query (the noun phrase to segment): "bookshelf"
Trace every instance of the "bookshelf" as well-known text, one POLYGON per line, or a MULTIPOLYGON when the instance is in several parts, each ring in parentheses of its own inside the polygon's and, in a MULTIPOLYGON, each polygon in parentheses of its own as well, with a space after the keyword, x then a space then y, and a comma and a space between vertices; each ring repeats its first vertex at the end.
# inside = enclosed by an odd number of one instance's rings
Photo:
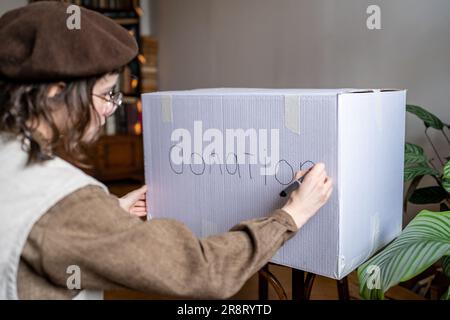
MULTIPOLYGON (((151 92, 157 90, 157 55, 158 45, 156 39, 152 37, 141 37, 140 30, 140 18, 143 13, 138 0, 72 0, 63 2, 72 3, 101 13, 111 18, 128 30, 136 39, 139 45, 139 55, 125 67, 119 78, 116 90, 124 94, 123 105, 117 109, 114 115, 108 118, 99 139, 89 152, 92 168, 83 170, 104 183, 119 183, 124 180, 132 180, 140 184, 144 183, 142 135, 142 107, 140 96, 141 92, 151 92)), ((39 0, 30 0, 34 2, 39 0)))

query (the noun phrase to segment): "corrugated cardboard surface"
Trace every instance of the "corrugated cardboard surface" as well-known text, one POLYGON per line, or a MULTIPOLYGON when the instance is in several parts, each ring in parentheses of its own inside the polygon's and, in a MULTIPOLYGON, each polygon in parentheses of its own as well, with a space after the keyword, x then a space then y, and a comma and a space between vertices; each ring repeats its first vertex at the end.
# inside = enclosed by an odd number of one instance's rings
POLYGON ((349 89, 326 90, 262 89, 204 89, 187 91, 154 93, 143 95, 145 161, 146 175, 151 216, 175 218, 184 222, 200 237, 226 231, 242 220, 266 216, 273 210, 282 206, 286 200, 277 195, 289 181, 292 172, 310 166, 312 162, 325 162, 328 174, 335 180, 334 193, 326 205, 273 258, 274 262, 334 278, 340 278, 359 265, 361 256, 366 256, 379 244, 389 241, 398 233, 401 217, 402 170, 404 129, 404 100, 397 97, 404 96, 404 92, 388 93, 397 99, 385 99, 382 92, 381 109, 373 109, 373 94, 342 94, 349 89), (171 135, 174 129, 185 128, 194 136, 194 121, 202 121, 203 132, 209 128, 218 128, 224 133, 226 129, 279 129, 281 162, 277 176, 260 176, 260 165, 209 165, 193 164, 175 168, 180 174, 175 174, 169 163, 169 153, 172 146, 171 135), (369 175, 375 184, 369 182, 361 175, 365 168, 374 167, 376 163, 392 167, 377 170, 369 175), (298 100, 298 111, 293 110, 291 104, 289 114, 298 117, 289 124, 290 117, 286 117, 286 101, 298 100), (377 239, 368 238, 378 221, 377 239), (375 146, 374 150, 360 147, 366 142, 375 146), (379 178, 378 173, 390 175, 384 179, 379 178), (365 224, 368 228, 361 228, 361 224, 365 224), (373 124, 361 125, 368 121, 373 124), (345 173, 346 179, 341 178, 345 173))

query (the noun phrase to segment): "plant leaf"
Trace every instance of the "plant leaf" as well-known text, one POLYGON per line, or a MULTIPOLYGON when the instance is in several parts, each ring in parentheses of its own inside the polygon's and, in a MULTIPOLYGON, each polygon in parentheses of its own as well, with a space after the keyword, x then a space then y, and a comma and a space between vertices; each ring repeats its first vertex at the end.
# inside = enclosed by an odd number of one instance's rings
POLYGON ((406 152, 404 161, 405 165, 418 164, 428 165, 427 164, 427 158, 424 156, 426 155, 418 154, 407 153, 406 152))
POLYGON ((424 156, 424 151, 420 146, 410 143, 405 143, 405 148, 404 153, 405 151, 405 157, 404 161, 405 165, 416 164, 425 164, 426 167, 427 165, 427 159, 425 155, 424 156))
POLYGON ((406 182, 412 180, 416 177, 418 176, 429 175, 437 176, 440 174, 436 170, 428 166, 421 165, 421 166, 408 167, 404 168, 404 181, 406 182))
POLYGON ((450 193, 450 161, 449 161, 444 165, 443 172, 442 184, 446 191, 450 193))
POLYGON ((430 187, 427 187, 416 189, 413 193, 409 199, 410 202, 416 204, 423 204, 440 203, 440 202, 448 197, 448 194, 446 190, 439 186, 434 186, 430 187))
POLYGON ((444 178, 449 179, 450 179, 450 159, 444 166, 443 170, 443 174, 444 178))
POLYGON ((406 110, 411 113, 414 114, 422 120, 423 120, 426 127, 431 127, 440 130, 442 130, 444 126, 443 122, 436 116, 423 108, 419 106, 413 105, 406 105, 406 110))
POLYGON ((405 143, 405 154, 410 154, 423 155, 424 153, 424 152, 423 148, 415 144, 410 143, 406 142, 408 143, 405 143))
POLYGON ((415 217, 403 231, 401 235, 390 244, 381 252, 363 264, 358 270, 358 275, 360 286, 360 294, 363 299, 383 299, 385 293, 388 289, 402 281, 406 281, 421 273, 443 256, 450 254, 450 211, 444 212, 432 212, 427 210, 423 210, 415 217), (378 270, 374 274, 372 270, 378 270))
POLYGON ((441 298, 441 300, 450 300, 450 285, 449 287, 446 292, 445 292, 441 298))

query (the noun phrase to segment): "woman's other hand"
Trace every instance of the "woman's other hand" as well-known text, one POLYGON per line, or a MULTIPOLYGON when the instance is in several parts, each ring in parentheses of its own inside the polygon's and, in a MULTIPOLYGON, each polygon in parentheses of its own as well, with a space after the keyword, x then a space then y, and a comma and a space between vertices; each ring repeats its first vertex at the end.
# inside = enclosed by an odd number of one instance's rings
POLYGON ((126 211, 133 215, 140 217, 143 217, 147 215, 146 194, 147 190, 147 186, 145 185, 140 188, 129 193, 119 199, 120 206, 126 211))

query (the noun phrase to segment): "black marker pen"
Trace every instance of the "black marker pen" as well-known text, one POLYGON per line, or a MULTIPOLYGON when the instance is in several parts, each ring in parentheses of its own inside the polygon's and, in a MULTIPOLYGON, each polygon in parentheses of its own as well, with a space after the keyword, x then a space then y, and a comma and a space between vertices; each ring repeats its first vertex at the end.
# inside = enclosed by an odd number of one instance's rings
POLYGON ((290 193, 298 188, 302 183, 307 174, 309 173, 312 167, 309 169, 308 169, 306 173, 300 178, 292 183, 279 193, 280 197, 285 197, 290 193))

